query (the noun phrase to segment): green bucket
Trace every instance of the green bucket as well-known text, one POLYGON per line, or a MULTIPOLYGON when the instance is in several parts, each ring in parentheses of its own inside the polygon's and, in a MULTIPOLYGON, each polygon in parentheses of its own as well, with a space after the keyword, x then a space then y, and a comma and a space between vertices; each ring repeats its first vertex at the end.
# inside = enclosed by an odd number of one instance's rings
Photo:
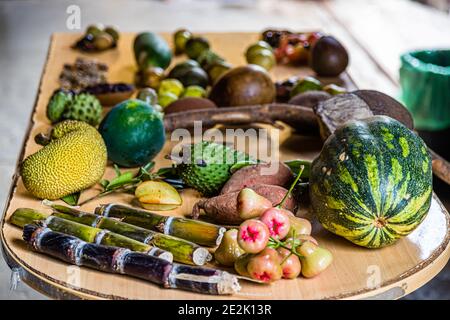
POLYGON ((401 56, 400 81, 402 92, 402 97, 403 102, 413 115, 415 127, 422 130, 441 130, 450 127, 450 50, 423 50, 409 52, 401 56))

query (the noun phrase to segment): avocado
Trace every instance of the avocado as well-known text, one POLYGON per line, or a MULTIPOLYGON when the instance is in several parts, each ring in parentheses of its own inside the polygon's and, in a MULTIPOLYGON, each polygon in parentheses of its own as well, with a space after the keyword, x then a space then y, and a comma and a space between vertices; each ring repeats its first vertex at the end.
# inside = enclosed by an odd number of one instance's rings
POLYGON ((334 77, 337 76, 345 70, 349 62, 349 57, 347 51, 343 46, 338 40, 331 36, 323 36, 316 42, 312 49, 311 54, 311 68, 320 76, 334 77))
POLYGON ((183 62, 176 64, 170 71, 167 77, 168 78, 177 78, 183 74, 188 70, 195 67, 200 67, 199 63, 197 61, 189 59, 183 62))
POLYGON ((102 177, 105 170, 107 159, 107 153, 105 144, 101 136, 95 128, 84 122, 71 120, 58 123, 52 131, 50 143, 35 153, 27 157, 21 164, 21 176, 26 189, 34 196, 38 198, 53 200, 66 196, 85 189, 98 182, 102 177))
POLYGON ((212 88, 209 98, 220 107, 234 106, 251 105, 270 103, 274 101, 276 92, 275 90, 275 86, 266 70, 259 66, 250 64, 245 66, 237 67, 226 72, 219 78, 212 88))
POLYGON ((140 69, 145 69, 149 67, 159 67, 165 69, 169 66, 172 58, 172 54, 170 49, 166 41, 158 35, 154 33, 150 32, 145 32, 137 35, 137 37, 135 38, 133 47, 136 61, 140 69))
POLYGON ((168 78, 173 78, 178 80, 186 87, 194 85, 200 86, 206 88, 209 82, 209 78, 207 73, 203 70, 195 60, 188 60, 175 66, 169 73, 168 78))
POLYGON ((193 37, 188 40, 187 41, 185 45, 185 52, 190 59, 195 59, 199 58, 203 51, 209 50, 210 46, 210 45, 207 39, 203 37, 193 37))

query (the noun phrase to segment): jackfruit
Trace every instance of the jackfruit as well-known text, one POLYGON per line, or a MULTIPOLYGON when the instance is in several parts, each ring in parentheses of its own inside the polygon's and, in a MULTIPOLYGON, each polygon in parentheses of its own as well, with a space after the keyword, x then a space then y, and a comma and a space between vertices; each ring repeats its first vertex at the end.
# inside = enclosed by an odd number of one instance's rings
POLYGON ((95 128, 84 122, 69 120, 57 124, 52 131, 50 143, 37 152, 27 157, 23 162, 21 166, 21 174, 23 182, 27 190, 34 196, 38 198, 53 200, 58 199, 85 189, 97 183, 102 177, 104 173, 107 161, 107 153, 105 144, 101 136, 95 128))

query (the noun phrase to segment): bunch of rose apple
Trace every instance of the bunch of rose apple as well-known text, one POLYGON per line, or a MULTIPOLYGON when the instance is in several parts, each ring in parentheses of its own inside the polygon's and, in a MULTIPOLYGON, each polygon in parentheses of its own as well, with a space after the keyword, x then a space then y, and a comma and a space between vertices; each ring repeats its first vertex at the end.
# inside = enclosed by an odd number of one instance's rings
POLYGON ((215 254, 216 261, 224 265, 233 266, 240 275, 265 282, 271 282, 282 278, 291 279, 296 278, 301 274, 305 277, 313 277, 325 270, 332 263, 332 256, 329 251, 319 246, 317 242, 311 235, 311 224, 308 220, 297 217, 291 212, 282 208, 283 203, 289 192, 279 205, 273 207, 271 201, 259 195, 251 189, 243 188, 238 196, 238 213, 245 221, 236 229, 232 229, 227 231, 221 244, 215 254))

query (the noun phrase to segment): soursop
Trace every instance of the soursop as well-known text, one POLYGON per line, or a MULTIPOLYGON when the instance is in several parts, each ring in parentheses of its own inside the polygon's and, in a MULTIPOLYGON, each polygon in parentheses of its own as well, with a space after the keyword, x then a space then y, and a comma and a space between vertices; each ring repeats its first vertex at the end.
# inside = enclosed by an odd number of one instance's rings
POLYGON ((65 110, 68 105, 72 102, 73 98, 73 93, 69 91, 57 90, 52 96, 47 106, 47 116, 49 120, 53 123, 55 123, 60 121, 65 110))
POLYGON ((231 167, 238 162, 249 161, 253 161, 248 155, 242 152, 235 150, 224 145, 206 141, 200 143, 188 145, 183 148, 182 161, 176 167, 179 176, 186 185, 195 189, 205 196, 212 196, 218 194, 220 190, 225 183, 231 176, 231 167))
POLYGON ((62 115, 62 119, 69 120, 74 120, 83 121, 91 125, 95 126, 99 124, 101 119, 102 113, 102 107, 99 101, 95 96, 84 93, 76 95, 71 103, 68 103, 63 114, 62 115))

